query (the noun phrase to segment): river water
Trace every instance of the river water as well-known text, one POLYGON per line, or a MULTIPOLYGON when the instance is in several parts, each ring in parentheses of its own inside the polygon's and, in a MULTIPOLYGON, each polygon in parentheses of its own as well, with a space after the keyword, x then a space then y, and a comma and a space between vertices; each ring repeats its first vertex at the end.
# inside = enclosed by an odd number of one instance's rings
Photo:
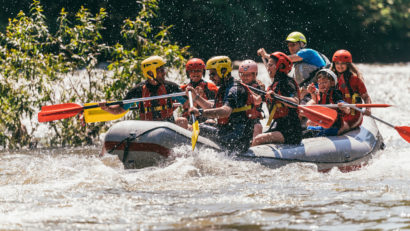
MULTIPOLYGON (((379 123, 379 128, 385 140, 386 149, 378 152, 370 164, 357 171, 344 173, 334 169, 327 173, 318 173, 314 165, 302 164, 293 164, 277 169, 270 169, 255 163, 234 161, 220 153, 207 150, 192 153, 189 147, 180 147, 174 151, 178 157, 159 166, 136 170, 124 170, 120 161, 112 157, 98 158, 100 146, 69 149, 36 150, 0 153, 0 230, 205 230, 272 230, 276 229, 307 230, 410 230, 410 145, 403 140, 395 130, 379 123)), ((395 125, 409 125, 410 64, 380 65, 370 65, 360 64, 360 68, 364 75, 368 90, 374 102, 393 104, 397 106, 387 109, 374 109, 373 114, 395 125)), ((266 81, 266 72, 261 71, 260 76, 266 81)))

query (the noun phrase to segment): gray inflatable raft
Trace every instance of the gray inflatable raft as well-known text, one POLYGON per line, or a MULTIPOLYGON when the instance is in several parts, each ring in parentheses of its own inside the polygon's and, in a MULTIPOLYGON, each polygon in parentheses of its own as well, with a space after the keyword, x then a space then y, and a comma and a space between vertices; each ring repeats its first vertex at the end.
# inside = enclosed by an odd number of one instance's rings
MULTIPOLYGON (((384 147, 382 136, 380 134, 374 120, 368 117, 364 117, 364 121, 360 127, 341 136, 308 138, 303 140, 300 145, 285 145, 271 144, 252 147, 246 152, 236 155, 235 159, 242 161, 252 161, 257 162, 272 168, 277 168, 290 163, 300 162, 316 164, 319 171, 327 171, 335 167, 339 168, 342 171, 349 171, 357 169, 366 164, 373 156, 376 151, 384 147)), ((138 121, 124 121, 117 123, 110 128, 105 137, 103 149, 103 153, 109 153, 113 155, 117 155, 126 168, 141 168, 155 165, 159 162, 167 159, 172 153, 173 148, 183 145, 191 145, 191 132, 168 122, 146 121, 138 121)), ((197 148, 211 148, 221 152, 222 148, 212 141, 206 138, 199 136, 197 143, 197 148)))

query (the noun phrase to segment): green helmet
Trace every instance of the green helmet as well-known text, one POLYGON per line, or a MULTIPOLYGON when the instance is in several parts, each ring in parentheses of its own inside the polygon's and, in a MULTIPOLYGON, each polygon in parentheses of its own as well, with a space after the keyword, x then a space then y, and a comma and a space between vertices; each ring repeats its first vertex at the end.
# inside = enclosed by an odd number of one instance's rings
POLYGON ((307 44, 307 41, 305 36, 300 32, 299 32, 296 31, 291 33, 287 36, 286 41, 289 42, 302 42, 306 44, 307 44))

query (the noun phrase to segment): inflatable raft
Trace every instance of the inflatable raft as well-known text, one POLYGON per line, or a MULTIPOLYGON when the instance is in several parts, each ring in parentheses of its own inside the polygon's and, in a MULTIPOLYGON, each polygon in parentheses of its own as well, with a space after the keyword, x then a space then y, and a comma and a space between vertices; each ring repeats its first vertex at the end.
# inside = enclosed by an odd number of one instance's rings
MULTIPOLYGON (((341 136, 308 138, 303 140, 300 145, 283 145, 271 144, 252 147, 247 151, 243 153, 234 155, 234 158, 241 161, 252 161, 257 162, 272 168, 277 168, 290 163, 300 162, 316 164, 319 171, 327 171, 335 167, 339 168, 342 171, 349 171, 357 169, 366 164, 373 157, 375 152, 384 147, 382 136, 381 136, 374 120, 366 116, 360 127, 341 136)), ((112 126, 106 134, 103 147, 103 153, 107 153, 118 156, 126 168, 141 168, 155 165, 159 162, 167 159, 172 153, 173 148, 183 145, 191 145, 191 132, 168 122, 146 121, 122 121, 112 126)), ((197 148, 211 148, 219 151, 224 150, 209 139, 199 136, 197 143, 197 148)))

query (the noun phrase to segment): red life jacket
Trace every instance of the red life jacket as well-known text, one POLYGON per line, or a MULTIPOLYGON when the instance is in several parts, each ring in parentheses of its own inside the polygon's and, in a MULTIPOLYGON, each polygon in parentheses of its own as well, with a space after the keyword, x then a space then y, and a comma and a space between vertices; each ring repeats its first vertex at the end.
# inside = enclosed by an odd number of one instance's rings
MULTIPOLYGON (((327 94, 320 93, 320 92, 316 94, 317 100, 317 104, 335 104, 335 102, 333 98, 334 91, 332 87, 327 93, 327 94)), ((337 112, 337 118, 332 126, 333 127, 340 128, 342 125, 343 112, 337 108, 336 110, 337 112)))
MULTIPOLYGON (((342 92, 343 96, 345 102, 349 104, 354 104, 362 102, 362 100, 360 96, 357 92, 354 92, 348 80, 347 82, 343 73, 338 77, 338 87, 341 92, 342 92)), ((351 110, 351 115, 355 115, 356 114, 356 110, 351 110)), ((356 76, 352 76, 350 77, 354 77, 356 76)))
MULTIPOLYGON (((263 117, 261 105, 257 106, 253 105, 252 108, 246 111, 246 114, 249 119, 263 119, 263 117)), ((255 88, 257 88, 261 86, 255 81, 250 85, 255 88)), ((263 88, 262 90, 264 90, 263 88)))
MULTIPOLYGON (((277 119, 280 118, 285 117, 288 115, 289 111, 288 107, 280 101, 278 100, 276 100, 276 101, 272 108, 267 124, 269 126, 271 123, 273 119, 277 119)), ((280 89, 277 89, 277 86, 279 82, 275 82, 273 85, 269 86, 267 91, 271 90, 275 92, 277 94, 281 95, 280 89)), ((296 87, 297 91, 297 97, 300 98, 300 94, 298 85, 296 81, 294 79, 290 78, 294 83, 296 87)))
MULTIPOLYGON (((245 89, 247 93, 247 100, 245 106, 244 106, 237 108, 233 108, 231 114, 245 111, 246 113, 246 118, 249 119, 252 117, 251 114, 248 114, 248 111, 255 107, 251 93, 250 89, 244 84, 242 83, 240 83, 245 89)), ((223 98, 223 94, 225 94, 225 92, 219 91, 214 105, 215 108, 221 107, 224 105, 222 104, 223 98)), ((225 117, 227 118, 218 118, 218 124, 222 125, 227 124, 228 124, 229 120, 229 117, 225 117)))
MULTIPOLYGON (((206 100, 210 99, 208 97, 208 95, 213 91, 216 96, 218 89, 216 85, 212 83, 201 80, 197 87, 200 87, 203 91, 205 93, 200 96, 206 100)), ((188 111, 189 107, 188 104, 186 107, 184 104, 183 110, 184 108, 182 115, 184 117, 189 117, 189 115, 188 111)), ((184 91, 188 86, 192 86, 193 87, 192 83, 188 83, 188 84, 181 85, 180 88, 184 91)), ((201 108, 197 105, 195 105, 193 105, 198 107, 196 108, 201 108)))
POLYGON ((316 97, 317 97, 317 104, 334 104, 333 97, 332 99, 333 94, 333 90, 332 88, 329 92, 329 94, 323 94, 319 92, 316 97))
MULTIPOLYGON (((140 119, 143 120, 150 120, 161 121, 172 117, 174 109, 172 104, 172 100, 168 98, 164 99, 158 99, 159 105, 160 106, 152 106, 151 101, 145 101, 141 104, 140 111, 140 119), (156 111, 160 111, 160 117, 158 118, 154 118, 152 113, 156 111)), ((163 95, 167 94, 167 91, 164 84, 161 84, 158 89, 156 95, 163 95)), ((152 95, 151 94, 148 88, 147 88, 145 84, 142 89, 142 97, 149 97, 152 95)))

